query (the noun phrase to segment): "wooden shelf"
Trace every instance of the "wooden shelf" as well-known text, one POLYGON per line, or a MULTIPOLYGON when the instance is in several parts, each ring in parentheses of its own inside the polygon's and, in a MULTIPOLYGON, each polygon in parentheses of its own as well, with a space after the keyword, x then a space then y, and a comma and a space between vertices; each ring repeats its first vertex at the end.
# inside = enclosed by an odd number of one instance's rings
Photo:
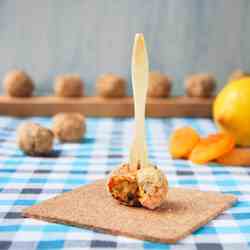
MULTIPOLYGON (((131 97, 107 99, 99 97, 66 98, 63 98, 51 96, 44 96, 25 98, 15 98, 4 96, 0 96, 0 115, 23 116, 48 116, 53 115, 59 112, 79 112, 87 116, 102 117, 129 117, 133 115, 133 100, 131 97)), ((147 116, 152 117, 210 117, 211 115, 212 104, 213 98, 201 98, 179 97, 173 97, 169 98, 162 98, 160 99, 148 98, 147 103, 146 112, 147 116)))

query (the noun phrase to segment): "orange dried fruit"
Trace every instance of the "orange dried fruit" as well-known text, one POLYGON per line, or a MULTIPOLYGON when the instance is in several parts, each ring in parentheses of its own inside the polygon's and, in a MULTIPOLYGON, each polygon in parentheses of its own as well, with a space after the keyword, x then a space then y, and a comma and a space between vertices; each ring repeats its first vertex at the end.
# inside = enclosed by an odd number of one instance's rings
POLYGON ((191 127, 183 127, 175 130, 172 134, 170 138, 169 149, 170 153, 173 158, 184 158, 188 157, 192 150, 198 142, 199 142, 200 138, 197 132, 191 127))
POLYGON ((250 148, 234 148, 229 152, 223 155, 217 159, 217 162, 224 165, 241 166, 250 166, 250 148))
POLYGON ((216 134, 207 135, 209 136, 205 138, 201 138, 190 154, 189 159, 190 160, 195 163, 201 164, 208 163, 208 162, 216 159, 225 154, 229 152, 234 148, 235 142, 234 138, 230 134, 224 133, 214 133, 216 134))

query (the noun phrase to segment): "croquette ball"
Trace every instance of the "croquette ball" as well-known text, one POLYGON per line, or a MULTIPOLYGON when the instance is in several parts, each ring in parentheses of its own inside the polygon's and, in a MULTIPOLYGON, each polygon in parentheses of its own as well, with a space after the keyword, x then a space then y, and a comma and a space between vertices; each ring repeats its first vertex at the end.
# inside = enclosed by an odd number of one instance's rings
POLYGON ((137 181, 140 195, 139 196, 139 201, 143 207, 145 207, 152 210, 161 206, 164 201, 165 201, 168 190, 168 183, 166 178, 164 174, 160 169, 155 166, 151 165, 148 166, 137 171, 137 181))
POLYGON ((53 121, 53 125, 52 129, 55 135, 60 141, 65 142, 74 142, 78 141, 83 137, 86 130, 86 125, 84 116, 79 113, 60 113, 56 115, 55 114, 53 121))
POLYGON ((40 125, 35 123, 27 122, 28 123, 21 124, 18 129, 17 134, 17 143, 20 149, 27 154, 33 156, 46 155, 50 153, 52 151, 53 145, 54 134, 53 133, 50 129, 43 127, 40 125))
POLYGON ((96 82, 96 91, 98 96, 105 97, 111 97, 109 98, 116 97, 122 97, 126 96, 126 86, 127 84, 125 79, 117 75, 110 73, 106 74, 105 74, 99 77, 96 82))
POLYGON ((123 164, 117 168, 113 170, 108 179, 107 186, 108 190, 114 199, 116 199, 120 203, 129 206, 141 206, 140 202, 139 201, 139 190, 137 182, 136 175, 137 170, 133 171, 130 170, 128 164, 123 164))
POLYGON ((34 89, 34 84, 32 80, 29 76, 28 74, 21 70, 13 70, 9 72, 8 72, 4 78, 3 83, 5 92, 8 96, 17 97, 31 97, 34 89))
POLYGON ((213 75, 204 73, 200 73, 202 74, 195 74, 191 75, 186 79, 185 84, 186 95, 192 97, 208 97, 212 96, 214 89, 215 91, 216 85, 216 81, 213 75))
POLYGON ((61 97, 80 97, 84 95, 84 82, 81 80, 80 75, 76 74, 64 74, 66 75, 61 75, 57 76, 55 80, 54 91, 55 95, 61 97))
POLYGON ((250 73, 248 72, 243 71, 239 69, 237 70, 236 70, 233 72, 232 73, 230 76, 228 82, 229 80, 229 82, 234 80, 238 80, 244 77, 250 77, 250 73))
POLYGON ((152 210, 156 208, 160 207, 165 200, 167 195, 168 189, 168 183, 166 178, 164 174, 160 169, 155 166, 151 165, 143 168, 133 169, 129 168, 129 164, 123 164, 112 172, 108 179, 107 184, 108 191, 109 191, 113 198, 120 202, 122 204, 129 206, 142 206, 152 210))
POLYGON ((172 81, 171 81, 170 77, 159 72, 155 71, 149 73, 149 83, 147 95, 150 97, 156 98, 167 97, 170 95, 172 81))

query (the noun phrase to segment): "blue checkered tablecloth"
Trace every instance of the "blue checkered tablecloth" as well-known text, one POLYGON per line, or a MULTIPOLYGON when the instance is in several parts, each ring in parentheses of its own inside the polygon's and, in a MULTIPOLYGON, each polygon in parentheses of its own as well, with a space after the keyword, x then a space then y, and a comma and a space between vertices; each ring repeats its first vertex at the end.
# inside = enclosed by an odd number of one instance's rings
MULTIPOLYGON (((101 249, 169 249, 206 250, 211 249, 215 250, 250 249, 250 168, 232 167, 222 167, 214 164, 209 166, 198 166, 186 161, 171 159, 167 150, 168 136, 174 128, 185 125, 190 125, 197 129, 202 135, 215 131, 215 127, 211 121, 206 119, 147 119, 147 128, 148 142, 151 161, 160 166, 166 173, 171 186, 179 186, 230 193, 238 196, 239 202, 232 208, 226 211, 216 219, 211 222, 177 244, 169 245, 142 241, 119 236, 114 236, 68 226, 49 223, 32 219, 22 218, 21 213, 22 209, 69 190, 104 177, 115 167, 127 159, 129 146, 131 141, 133 125, 133 119, 88 118, 87 123, 87 134, 80 144, 65 144, 55 143, 55 149, 51 156, 45 158, 25 156, 17 147, 15 142, 16 134, 16 128, 24 119, 5 117, 0 117, 0 249, 20 249, 24 250, 39 249, 63 249, 72 250, 96 248, 101 249)), ((34 117, 29 119, 47 126, 51 126, 51 118, 34 117)))

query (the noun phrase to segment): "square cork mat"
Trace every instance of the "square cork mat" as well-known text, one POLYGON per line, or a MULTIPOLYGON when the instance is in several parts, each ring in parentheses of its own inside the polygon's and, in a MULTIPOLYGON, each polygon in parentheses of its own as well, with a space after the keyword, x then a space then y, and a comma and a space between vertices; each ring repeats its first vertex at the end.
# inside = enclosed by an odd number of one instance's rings
POLYGON ((233 204, 237 200, 235 196, 222 194, 215 192, 204 192, 192 189, 176 188, 171 188, 168 194, 168 198, 161 208, 151 211, 144 208, 139 208, 129 207, 121 205, 117 202, 107 193, 104 179, 96 182, 76 189, 45 201, 37 205, 31 206, 23 211, 23 216, 58 223, 93 229, 116 235, 123 235, 144 240, 156 241, 167 243, 174 243, 183 238, 207 223, 233 204))

